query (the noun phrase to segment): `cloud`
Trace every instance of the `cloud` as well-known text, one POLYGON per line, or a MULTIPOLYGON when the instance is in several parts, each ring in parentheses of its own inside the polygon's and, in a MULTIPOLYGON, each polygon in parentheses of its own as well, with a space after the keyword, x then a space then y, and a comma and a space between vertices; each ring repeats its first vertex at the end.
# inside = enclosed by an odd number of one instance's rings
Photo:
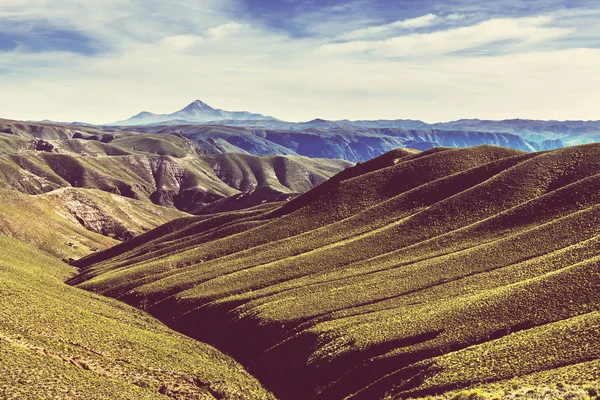
POLYGON ((249 27, 248 25, 236 22, 230 22, 211 28, 206 31, 206 36, 210 38, 217 39, 224 38, 243 31, 248 29, 249 27))
POLYGON ((436 14, 428 14, 416 18, 401 20, 389 24, 367 27, 351 31, 340 36, 345 39, 359 39, 377 36, 397 30, 402 29, 413 29, 426 27, 434 25, 439 18, 436 14))
POLYGON ((185 50, 190 48, 196 45, 202 41, 204 37, 197 35, 175 35, 173 36, 168 36, 162 39, 160 43, 167 49, 171 49, 177 51, 185 50))
POLYGON ((547 16, 507 19, 493 19, 474 25, 427 33, 419 33, 389 38, 384 40, 368 41, 355 41, 325 44, 319 48, 317 52, 335 54, 370 53, 374 55, 386 57, 437 56, 498 42, 509 42, 518 46, 529 46, 554 39, 564 37, 574 32, 574 28, 547 26, 555 20, 547 16))

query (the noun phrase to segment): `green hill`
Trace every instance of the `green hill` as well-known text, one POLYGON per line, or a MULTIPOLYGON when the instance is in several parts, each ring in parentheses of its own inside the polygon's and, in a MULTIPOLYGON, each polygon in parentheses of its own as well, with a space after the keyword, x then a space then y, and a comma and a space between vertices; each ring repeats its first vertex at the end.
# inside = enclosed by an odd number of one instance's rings
POLYGON ((344 171, 325 184, 275 209, 263 208, 176 220, 123 244, 78 261, 83 272, 69 281, 75 286, 119 299, 145 310, 177 330, 211 344, 236 358, 281 399, 395 399, 436 395, 467 396, 474 387, 487 392, 541 390, 549 383, 566 382, 572 394, 594 389, 600 379, 600 190, 600 145, 590 145, 539 153, 528 153, 488 146, 465 149, 436 149, 423 152, 397 151, 344 171))
POLYGON ((238 363, 211 347, 174 332, 146 314, 116 301, 108 299, 65 285, 63 280, 74 274, 76 270, 16 240, 0 236, 0 336, 0 397, 26 399, 241 399, 273 399, 238 363))

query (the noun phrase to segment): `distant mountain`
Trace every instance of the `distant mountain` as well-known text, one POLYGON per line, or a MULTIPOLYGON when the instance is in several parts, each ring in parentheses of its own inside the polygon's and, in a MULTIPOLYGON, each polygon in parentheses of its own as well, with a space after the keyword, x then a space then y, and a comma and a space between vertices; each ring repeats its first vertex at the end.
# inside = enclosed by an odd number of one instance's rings
POLYGON ((295 129, 268 129, 256 127, 239 127, 216 125, 191 125, 145 126, 130 127, 129 129, 145 133, 164 134, 175 133, 193 141, 202 147, 208 148, 211 142, 225 144, 253 155, 269 155, 274 154, 299 155, 315 158, 338 158, 353 162, 365 161, 397 148, 414 148, 420 150, 425 150, 435 147, 470 147, 484 144, 502 146, 529 152, 561 148, 565 145, 558 139, 540 142, 527 141, 517 134, 494 132, 428 129, 372 128, 342 127, 315 121, 312 125, 299 126, 295 129))
MULTIPOLYGON (((362 120, 354 121, 346 120, 330 121, 322 119, 316 119, 306 122, 296 123, 277 120, 256 120, 252 121, 226 120, 213 122, 219 125, 253 127, 267 129, 294 130, 320 129, 325 130, 354 129, 393 129, 416 130, 432 130, 499 133, 508 133, 516 135, 530 142, 539 143, 541 148, 547 147, 541 143, 551 140, 560 140, 565 146, 569 146, 600 142, 600 121, 548 121, 517 119, 494 121, 496 120, 463 119, 455 121, 429 124, 418 120, 362 120)), ((183 121, 171 121, 168 125, 183 124, 183 121)))
MULTIPOLYGON (((22 138, 52 140, 85 138, 110 144, 116 138, 126 138, 138 133, 157 134, 170 134, 189 141, 180 145, 195 147, 195 151, 202 154, 242 153, 261 156, 268 155, 299 155, 314 158, 342 159, 352 162, 365 161, 397 148, 410 148, 425 150, 435 147, 470 147, 484 144, 502 146, 528 152, 558 149, 566 146, 562 139, 553 137, 546 140, 529 140, 515 133, 492 132, 472 130, 423 128, 419 122, 406 120, 402 123, 415 129, 367 127, 353 126, 356 122, 347 121, 342 123, 332 121, 316 120, 300 124, 293 124, 275 120, 237 121, 243 126, 231 126, 235 121, 228 120, 226 124, 212 122, 208 124, 197 123, 165 124, 161 123, 133 126, 76 127, 67 125, 54 125, 46 123, 25 123, 17 121, 0 120, 0 132, 9 133, 22 138), (255 124, 269 125, 268 129, 255 124)), ((183 154, 179 150, 166 148, 163 142, 157 154, 183 154)), ((137 146, 144 146, 161 138, 147 138, 137 146)), ((89 146, 76 151, 104 150, 89 146)), ((31 145, 26 141, 22 141, 20 147, 31 145)), ((4 146, 0 136, 0 149, 4 146)), ((8 149, 15 145, 10 143, 8 149)), ((132 141, 137 142, 139 137, 132 141)))
POLYGON ((575 145, 593 143, 600 141, 600 121, 557 121, 553 120, 547 121, 520 119, 503 120, 499 121, 472 119, 464 119, 456 121, 434 124, 439 129, 452 130, 456 129, 465 131, 472 130, 482 130, 488 132, 503 132, 516 134, 527 140, 538 142, 548 140, 554 140, 559 139, 567 145, 575 145))
POLYGON ((174 121, 180 123, 184 121, 192 123, 217 121, 228 120, 275 120, 274 118, 245 111, 227 111, 214 108, 199 100, 196 100, 181 110, 170 114, 157 114, 145 111, 138 114, 127 120, 116 122, 108 125, 126 126, 137 125, 143 125, 161 123, 168 123, 174 121))

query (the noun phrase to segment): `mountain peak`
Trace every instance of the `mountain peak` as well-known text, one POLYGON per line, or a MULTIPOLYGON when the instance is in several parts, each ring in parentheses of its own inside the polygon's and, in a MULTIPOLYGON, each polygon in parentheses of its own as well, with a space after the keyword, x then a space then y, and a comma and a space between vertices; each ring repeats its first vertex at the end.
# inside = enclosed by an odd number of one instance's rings
POLYGON ((184 121, 198 123, 203 123, 212 121, 235 120, 257 120, 274 119, 260 114, 255 114, 245 111, 227 111, 214 108, 200 100, 195 100, 184 108, 176 112, 169 114, 155 114, 147 112, 143 112, 125 121, 119 121, 111 125, 137 125, 154 124, 162 122, 169 124, 169 121, 184 121))
POLYGON ((180 111, 189 111, 208 110, 215 110, 212 107, 200 100, 195 100, 187 106, 182 110, 180 111))
POLYGON ((155 114, 151 112, 143 111, 133 117, 134 118, 142 118, 155 116, 157 114, 155 114))

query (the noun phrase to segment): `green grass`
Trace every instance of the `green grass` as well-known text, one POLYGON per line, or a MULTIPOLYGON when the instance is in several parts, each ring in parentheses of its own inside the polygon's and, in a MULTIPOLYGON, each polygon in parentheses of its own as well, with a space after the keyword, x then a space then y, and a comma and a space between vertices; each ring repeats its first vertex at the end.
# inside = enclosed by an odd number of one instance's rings
POLYGON ((167 398, 192 399, 262 399, 273 398, 238 363, 211 347, 173 332, 149 316, 119 302, 64 285, 63 280, 75 274, 75 269, 52 258, 17 240, 0 236, 0 297, 2 301, 0 312, 0 395, 3 398, 36 399, 72 398, 77 399, 156 399, 167 398))
POLYGON ((280 398, 359 399, 425 397, 489 387, 491 392, 540 386, 559 381, 578 386, 600 379, 596 365, 600 355, 600 294, 596 289, 600 283, 600 145, 590 145, 534 154, 487 146, 468 149, 438 149, 421 153, 399 151, 347 170, 317 188, 276 209, 189 218, 168 224, 125 244, 81 260, 82 274, 70 281, 80 287, 117 298, 144 309, 182 332, 217 346, 239 359, 280 398))

